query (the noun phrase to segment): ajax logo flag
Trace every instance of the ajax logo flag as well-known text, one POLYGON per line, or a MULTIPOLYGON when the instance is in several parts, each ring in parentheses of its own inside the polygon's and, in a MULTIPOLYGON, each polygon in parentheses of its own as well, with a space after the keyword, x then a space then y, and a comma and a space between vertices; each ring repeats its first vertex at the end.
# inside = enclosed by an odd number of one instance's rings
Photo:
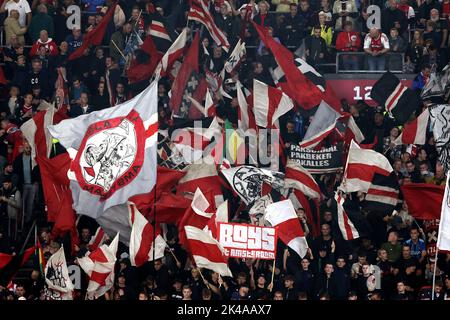
POLYGON ((50 126, 49 130, 53 137, 59 139, 60 143, 66 148, 72 160, 68 175, 73 198, 73 206, 77 213, 87 215, 96 218, 100 217, 104 211, 113 206, 126 203, 129 197, 138 194, 150 192, 155 184, 156 178, 156 157, 158 122, 157 113, 157 83, 155 82, 131 100, 113 107, 75 118, 63 121, 57 125, 50 126))

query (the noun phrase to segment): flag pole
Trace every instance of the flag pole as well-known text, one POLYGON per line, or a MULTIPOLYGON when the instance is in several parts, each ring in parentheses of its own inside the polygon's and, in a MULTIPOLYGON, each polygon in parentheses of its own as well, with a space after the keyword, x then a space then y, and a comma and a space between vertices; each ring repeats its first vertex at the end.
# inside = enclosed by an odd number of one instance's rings
POLYGON ((126 58, 124 54, 121 50, 113 40, 111 40, 111 42, 115 47, 122 57, 126 60, 126 58))
POLYGON ((432 296, 431 300, 434 300, 435 294, 435 285, 436 273, 437 267, 438 251, 439 251, 437 245, 436 247, 436 251, 434 267, 433 275, 432 290, 432 296))
POLYGON ((273 288, 274 279, 275 271, 275 263, 276 259, 274 259, 273 262, 272 274, 271 279, 271 287, 270 292, 272 292, 273 288))
POLYGON ((206 285, 208 288, 209 290, 210 288, 209 283, 208 283, 204 277, 201 271, 201 268, 198 268, 200 274, 204 282, 207 282, 206 284, 206 285))

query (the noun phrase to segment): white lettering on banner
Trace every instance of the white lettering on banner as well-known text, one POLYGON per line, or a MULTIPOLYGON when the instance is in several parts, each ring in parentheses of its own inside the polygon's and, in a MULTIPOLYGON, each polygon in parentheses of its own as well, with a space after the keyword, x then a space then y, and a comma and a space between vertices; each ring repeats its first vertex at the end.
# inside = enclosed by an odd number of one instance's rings
POLYGON ((354 93, 355 91, 354 100, 372 100, 370 96, 372 86, 365 86, 363 89, 364 99, 361 95, 361 86, 355 86, 353 89, 354 93))
POLYGON ((381 10, 379 6, 375 5, 370 5, 367 9, 367 13, 369 16, 367 20, 366 25, 369 30, 374 27, 378 29, 381 29, 381 10))
POLYGON ((79 290, 81 289, 81 270, 79 266, 77 265, 67 265, 69 277, 72 282, 74 286, 74 289, 79 290))
POLYGON ((73 30, 74 26, 80 28, 81 24, 81 10, 79 6, 75 5, 71 5, 67 8, 66 12, 70 15, 67 19, 66 22, 66 26, 69 30, 73 30))
POLYGON ((243 224, 223 223, 219 223, 219 242, 224 249, 224 255, 229 257, 244 258, 271 259, 275 259, 276 253, 276 244, 277 238, 276 233, 276 229, 272 227, 263 227, 243 224))

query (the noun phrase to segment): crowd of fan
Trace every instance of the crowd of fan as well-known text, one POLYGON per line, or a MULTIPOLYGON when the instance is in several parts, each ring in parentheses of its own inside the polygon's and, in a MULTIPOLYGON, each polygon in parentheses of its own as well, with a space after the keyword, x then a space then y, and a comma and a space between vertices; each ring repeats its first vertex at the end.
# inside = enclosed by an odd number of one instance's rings
MULTIPOLYGON (((2 184, 0 202, 0 253, 18 252, 34 220, 38 221, 40 241, 47 258, 69 239, 50 239, 51 228, 47 223, 38 166, 31 169, 31 149, 27 142, 22 142, 18 128, 36 113, 42 100, 53 101, 58 69, 63 70, 69 91, 69 116, 74 117, 113 106, 128 100, 143 88, 129 83, 120 56, 134 27, 148 30, 148 1, 121 0, 101 46, 94 48, 78 60, 68 61, 68 56, 81 46, 84 34, 94 28, 104 16, 105 10, 99 7, 111 5, 111 0, 54 1, 48 0, 34 0, 30 6, 26 0, 12 0, 2 2, 0 12, 4 12, 4 46, 1 55, 6 82, 2 87, 0 110, 1 114, 0 177, 2 184), (81 26, 68 30, 65 23, 68 17, 67 7, 81 2, 84 12, 81 26), (113 38, 117 47, 108 42, 113 38)), ((398 215, 392 216, 387 213, 365 213, 371 232, 364 237, 351 242, 343 240, 330 201, 342 175, 327 175, 315 176, 326 198, 321 205, 321 235, 312 238, 303 210, 299 208, 298 215, 305 228, 310 249, 304 260, 283 245, 279 245, 273 284, 271 284, 272 261, 245 259, 229 259, 229 265, 235 278, 221 277, 216 273, 193 268, 186 252, 178 243, 176 228, 168 225, 167 241, 179 262, 168 251, 164 258, 137 268, 131 266, 124 245, 119 246, 115 285, 103 298, 112 300, 149 299, 200 300, 219 299, 244 300, 248 299, 299 300, 313 299, 366 300, 392 299, 396 300, 429 299, 434 265, 434 253, 427 252, 428 237, 423 230, 423 223, 410 216, 406 204, 400 205, 398 215)), ((428 80, 430 72, 442 69, 448 62, 448 27, 450 23, 450 4, 449 0, 401 1, 325 0, 274 0, 258 2, 259 11, 254 13, 253 21, 267 27, 274 37, 320 70, 323 63, 334 61, 335 52, 365 52, 369 69, 382 70, 396 61, 391 60, 385 65, 384 57, 387 52, 404 53, 404 72, 419 73, 413 85, 420 90, 428 80), (368 4, 381 6, 381 30, 367 30, 368 4)), ((350 112, 368 141, 378 141, 374 149, 387 155, 392 163, 400 184, 423 182, 445 186, 446 176, 438 161, 432 133, 428 132, 427 143, 416 152, 392 144, 401 131, 394 121, 378 109, 369 107, 363 103, 349 105, 343 100, 344 110, 350 112)), ((273 86, 269 70, 273 59, 238 9, 249 1, 231 1, 214 1, 213 11, 217 26, 226 33, 232 47, 241 35, 249 47, 247 57, 237 73, 223 86, 226 92, 236 98, 235 83, 236 77, 250 90, 254 78, 273 86)), ((39 271, 34 270, 28 280, 19 283, 12 289, 0 286, 0 299, 41 299, 44 283, 39 271)), ((282 119, 282 133, 285 146, 301 141, 311 119, 309 112, 292 112, 282 119)), ((152 1, 158 13, 165 17, 167 26, 179 31, 186 25, 187 1, 152 1)), ((449 255, 439 255, 437 270, 436 299, 450 299, 449 255)), ((171 127, 168 107, 170 79, 164 77, 158 87, 160 128, 171 127)), ((80 242, 76 249, 79 255, 84 252, 97 226, 93 220, 82 216, 78 224, 80 242)), ((217 116, 236 124, 236 99, 221 99, 217 108, 217 116)), ((216 72, 222 70, 227 55, 203 33, 203 44, 208 46, 216 72)), ((343 69, 365 69, 365 60, 349 54, 343 61, 343 69)), ((81 290, 76 290, 76 299, 83 299, 88 279, 83 273, 81 290)), ((70 253, 70 243, 65 246, 67 261, 72 264, 77 256, 70 253)), ((236 222, 249 222, 244 210, 237 218, 236 222)), ((360 208, 359 200, 355 197, 354 206, 360 208)))

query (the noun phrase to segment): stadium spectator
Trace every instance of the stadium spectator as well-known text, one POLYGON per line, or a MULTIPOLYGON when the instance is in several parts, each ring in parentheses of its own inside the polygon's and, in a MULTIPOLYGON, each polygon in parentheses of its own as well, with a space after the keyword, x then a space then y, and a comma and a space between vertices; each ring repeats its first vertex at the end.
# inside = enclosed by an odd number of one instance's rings
POLYGON ((380 71, 385 70, 386 58, 385 54, 390 51, 389 42, 387 36, 376 28, 372 28, 369 34, 367 34, 364 40, 364 51, 366 52, 367 62, 370 71, 380 71))
MULTIPOLYGON (((344 26, 344 30, 339 33, 336 40, 336 50, 342 52, 356 52, 360 51, 361 45, 361 40, 360 36, 358 32, 353 31, 353 24, 351 21, 347 21, 344 26)), ((340 54, 340 60, 342 64, 342 70, 356 70, 360 69, 358 56, 349 54, 340 54)))

